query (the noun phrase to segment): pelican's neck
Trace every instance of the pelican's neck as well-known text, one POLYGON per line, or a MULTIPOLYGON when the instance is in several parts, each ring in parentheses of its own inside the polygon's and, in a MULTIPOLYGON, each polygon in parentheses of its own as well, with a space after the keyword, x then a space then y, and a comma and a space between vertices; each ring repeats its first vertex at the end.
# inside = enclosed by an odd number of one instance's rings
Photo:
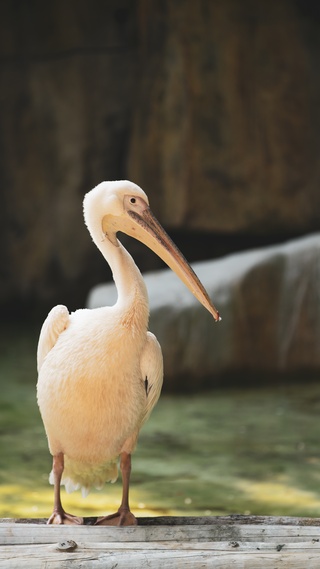
POLYGON ((96 231, 91 227, 87 226, 96 245, 110 266, 118 295, 117 306, 121 311, 135 314, 137 319, 140 319, 139 326, 147 326, 149 315, 148 295, 146 287, 140 271, 129 253, 118 240, 115 234, 107 236, 100 229, 96 231))

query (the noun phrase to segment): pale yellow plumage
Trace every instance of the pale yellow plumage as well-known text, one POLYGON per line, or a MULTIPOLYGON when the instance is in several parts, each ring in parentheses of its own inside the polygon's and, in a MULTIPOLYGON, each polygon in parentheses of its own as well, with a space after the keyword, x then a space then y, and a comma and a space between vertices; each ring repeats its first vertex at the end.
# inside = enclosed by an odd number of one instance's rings
POLYGON ((93 240, 110 265, 118 292, 118 300, 114 306, 90 310, 78 310, 70 315, 65 306, 54 306, 43 325, 38 346, 38 401, 53 458, 53 469, 50 479, 55 486, 55 509, 49 521, 55 523, 79 523, 79 519, 65 513, 61 505, 59 489, 60 481, 70 491, 82 487, 85 494, 92 486, 101 487, 105 481, 114 481, 117 476, 117 461, 120 454, 124 489, 119 523, 135 523, 125 517, 129 511, 128 490, 131 464, 130 457, 135 448, 140 428, 149 416, 160 395, 163 377, 163 367, 161 349, 154 335, 147 331, 149 312, 147 292, 141 275, 132 258, 116 238, 117 230, 124 231, 145 243, 167 262, 217 320, 219 315, 193 271, 150 212, 146 194, 137 186, 127 181, 102 183, 86 195, 84 202, 85 221, 93 240))
MULTIPOLYGON (((101 486, 104 482, 117 479, 116 459, 122 451, 133 452, 141 424, 151 412, 159 397, 162 383, 162 358, 160 346, 154 336, 147 332, 148 310, 146 293, 143 286, 143 292, 136 293, 135 311, 131 306, 118 306, 89 310, 79 310, 69 316, 66 307, 57 306, 50 312, 42 330, 39 345, 39 361, 38 400, 47 434, 51 453, 63 452, 67 458, 62 483, 66 481, 68 490, 84 487, 85 491, 92 486, 101 486), (152 397, 147 397, 144 381, 147 376, 152 397), (46 340, 48 344, 48 353, 44 356, 46 340)), ((127 254, 123 248, 121 254, 127 254)))

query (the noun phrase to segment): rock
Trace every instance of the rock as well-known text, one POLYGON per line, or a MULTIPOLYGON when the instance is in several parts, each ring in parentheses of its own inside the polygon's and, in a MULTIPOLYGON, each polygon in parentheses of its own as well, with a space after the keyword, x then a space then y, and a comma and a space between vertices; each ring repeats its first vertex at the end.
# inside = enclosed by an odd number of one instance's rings
MULTIPOLYGON (((227 256, 219 260, 196 263, 193 267, 222 315, 222 321, 215 324, 207 312, 189 292, 172 271, 164 270, 144 275, 150 302, 150 330, 155 333, 162 347, 165 366, 165 384, 167 388, 193 389, 205 386, 214 386, 234 378, 238 381, 261 383, 266 377, 269 382, 279 377, 299 375, 300 379, 320 371, 320 301, 319 283, 320 269, 320 233, 278 245, 227 256)), ((96 286, 90 293, 87 304, 91 308, 113 304, 117 298, 114 284, 96 286)))
POLYGON ((224 233, 247 232, 252 234, 305 233, 318 230, 320 218, 319 166, 314 144, 319 137, 319 107, 312 101, 318 101, 320 92, 319 65, 319 35, 315 23, 316 15, 308 3, 281 0, 277 2, 236 0, 194 2, 185 0, 164 5, 157 0, 150 0, 143 20, 141 78, 134 113, 133 129, 130 143, 128 175, 152 194, 152 202, 158 205, 162 222, 171 228, 183 227, 224 233))
POLYGON ((40 306, 63 301, 73 308, 81 306, 85 298, 85 291, 104 274, 104 265, 98 254, 94 254, 91 241, 83 222, 82 203, 84 194, 102 180, 119 178, 126 142, 135 78, 137 48, 135 3, 130 0, 98 0, 93 10, 82 2, 59 2, 46 6, 33 1, 27 6, 10 0, 0 6, 0 79, 2 84, 0 114, 0 182, 3 202, 0 211, 1 266, 0 293, 1 303, 15 305, 19 301, 40 306))

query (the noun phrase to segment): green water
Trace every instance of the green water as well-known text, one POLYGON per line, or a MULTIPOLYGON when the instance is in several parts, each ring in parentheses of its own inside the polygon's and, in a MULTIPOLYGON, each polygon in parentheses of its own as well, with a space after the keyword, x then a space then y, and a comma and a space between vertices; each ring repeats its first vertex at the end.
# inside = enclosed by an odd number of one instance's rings
MULTIPOLYGON (((149 421, 143 429, 133 461, 131 488, 131 508, 136 515, 208 515, 236 513, 247 513, 268 515, 320 516, 320 385, 309 383, 302 376, 300 385, 214 391, 194 396, 162 396, 149 421)), ((22 326, 1 332, 0 373, 0 517, 46 517, 52 512, 52 488, 48 483, 48 474, 51 468, 51 459, 35 398, 36 375, 35 358, 37 336, 34 330, 23 331, 22 326)), ((121 485, 119 480, 115 485, 108 484, 102 492, 93 492, 84 500, 79 492, 69 495, 61 492, 65 508, 74 514, 93 515, 112 512, 120 505, 121 485)))

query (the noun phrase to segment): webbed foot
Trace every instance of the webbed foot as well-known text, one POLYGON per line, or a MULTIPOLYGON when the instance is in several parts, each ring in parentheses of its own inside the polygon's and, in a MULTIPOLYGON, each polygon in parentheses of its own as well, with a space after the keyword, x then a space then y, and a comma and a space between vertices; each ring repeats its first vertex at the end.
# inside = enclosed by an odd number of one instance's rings
POLYGON ((101 525, 122 526, 130 526, 137 525, 137 520, 130 510, 120 508, 116 513, 98 518, 95 525, 101 525))
POLYGON ((83 525, 84 521, 82 517, 73 516, 73 515, 67 513, 63 510, 58 510, 60 511, 53 511, 52 515, 48 518, 47 524, 60 525, 83 525))

